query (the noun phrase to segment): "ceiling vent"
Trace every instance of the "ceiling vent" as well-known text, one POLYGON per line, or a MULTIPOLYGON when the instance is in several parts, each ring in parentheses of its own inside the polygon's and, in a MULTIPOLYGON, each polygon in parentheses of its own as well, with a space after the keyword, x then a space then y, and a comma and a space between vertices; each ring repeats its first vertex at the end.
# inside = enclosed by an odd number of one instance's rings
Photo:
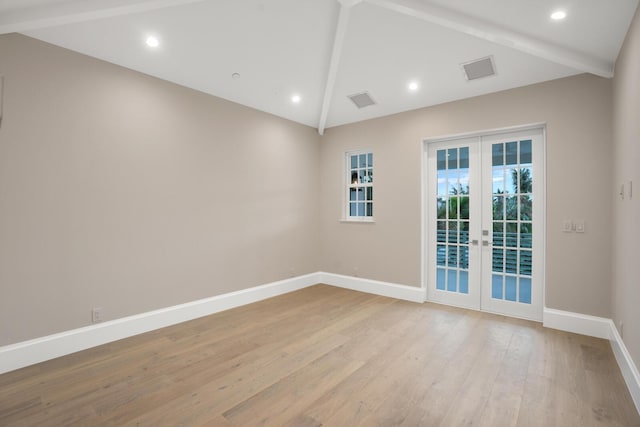
POLYGON ((360 109, 361 109, 368 106, 376 104, 376 103, 371 97, 368 92, 364 92, 356 94, 352 95, 349 95, 348 98, 360 109))
POLYGON ((466 78, 469 81, 495 75, 495 67, 493 58, 494 57, 490 56, 488 57, 476 60, 461 64, 466 78))

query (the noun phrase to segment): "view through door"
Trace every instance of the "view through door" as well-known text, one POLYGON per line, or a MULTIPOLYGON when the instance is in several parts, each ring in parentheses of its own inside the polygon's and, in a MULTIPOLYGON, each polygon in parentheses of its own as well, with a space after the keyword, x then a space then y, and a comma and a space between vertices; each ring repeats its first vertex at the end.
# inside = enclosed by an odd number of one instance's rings
POLYGON ((543 128, 535 128, 516 132, 487 134, 470 137, 432 140, 426 142, 427 171, 425 193, 427 211, 426 220, 426 279, 428 300, 436 302, 535 320, 542 320, 544 237, 544 154, 543 128))

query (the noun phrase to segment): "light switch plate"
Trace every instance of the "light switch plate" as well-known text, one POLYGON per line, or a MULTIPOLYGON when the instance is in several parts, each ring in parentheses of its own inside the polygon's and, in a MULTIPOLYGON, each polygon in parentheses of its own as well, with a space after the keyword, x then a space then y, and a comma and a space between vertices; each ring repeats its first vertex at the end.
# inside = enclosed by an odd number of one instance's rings
POLYGON ((564 220, 563 223, 563 232, 568 233, 574 232, 573 231, 573 224, 571 220, 564 220))
POLYGON ((575 229, 576 233, 584 233, 585 231, 585 224, 584 220, 577 220, 575 223, 575 229))

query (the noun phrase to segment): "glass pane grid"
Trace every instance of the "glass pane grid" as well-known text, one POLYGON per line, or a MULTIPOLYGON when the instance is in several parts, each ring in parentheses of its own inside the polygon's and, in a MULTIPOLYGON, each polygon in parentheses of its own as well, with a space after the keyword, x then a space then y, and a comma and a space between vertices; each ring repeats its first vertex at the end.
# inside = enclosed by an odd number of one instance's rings
POLYGON ((350 217, 373 217, 373 153, 362 153, 360 154, 353 154, 349 155, 349 172, 350 182, 348 186, 349 199, 348 202, 348 211, 350 217))
POLYGON ((437 219, 437 256, 436 289, 444 291, 468 294, 469 290, 468 278, 469 234, 469 147, 464 147, 439 150, 437 152, 437 197, 436 201, 437 219))
POLYGON ((491 294, 492 298, 522 303, 531 304, 532 268, 533 252, 532 226, 533 198, 532 140, 524 140, 492 144, 493 232, 493 246, 491 294))

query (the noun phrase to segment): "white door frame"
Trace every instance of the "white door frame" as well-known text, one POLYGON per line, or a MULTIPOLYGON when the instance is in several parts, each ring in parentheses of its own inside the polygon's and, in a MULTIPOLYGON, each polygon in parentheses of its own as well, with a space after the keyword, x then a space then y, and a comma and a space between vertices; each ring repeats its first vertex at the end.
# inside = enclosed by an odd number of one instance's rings
MULTIPOLYGON (((429 265, 428 261, 430 254, 429 241, 429 210, 434 202, 427 197, 430 181, 428 163, 428 145, 437 142, 443 142, 468 138, 483 137, 533 130, 542 130, 542 155, 543 163, 541 167, 543 181, 538 189, 540 193, 535 199, 542 204, 543 214, 538 225, 542 230, 540 235, 542 251, 542 257, 539 262, 542 299, 540 310, 535 316, 525 318, 541 322, 546 299, 546 171, 546 123, 540 122, 523 125, 463 133, 423 138, 421 142, 421 221, 421 286, 428 302, 436 302, 430 294, 427 281, 429 277, 429 265)), ((537 179, 541 179, 539 173, 537 179)))
MULTIPOLYGON (((427 288, 428 301, 472 309, 480 309, 480 290, 477 284, 481 283, 480 271, 482 267, 480 263, 481 255, 479 244, 474 246, 469 243, 468 250, 469 267, 468 272, 468 293, 450 292, 441 292, 429 293, 432 289, 427 288)), ((443 141, 432 141, 426 145, 427 153, 427 171, 434 171, 436 166, 436 156, 429 156, 429 151, 455 148, 461 146, 467 146, 469 150, 469 182, 476 184, 481 182, 481 148, 478 137, 464 137, 466 138, 450 139, 443 141)), ((471 193, 469 199, 470 213, 469 218, 481 218, 482 212, 480 208, 482 199, 482 189, 477 186, 471 193)), ((430 213, 435 215, 433 203, 428 202, 426 214, 427 221, 426 226, 426 246, 430 247, 429 242, 436 242, 437 230, 429 226, 430 213)), ((480 234, 481 225, 480 221, 472 221, 468 239, 472 240, 480 234)), ((425 187, 425 199, 431 201, 437 198, 435 185, 425 187)), ((436 265, 436 254, 431 250, 427 255, 427 265, 436 265)), ((426 282, 436 273, 427 271, 426 282)))

